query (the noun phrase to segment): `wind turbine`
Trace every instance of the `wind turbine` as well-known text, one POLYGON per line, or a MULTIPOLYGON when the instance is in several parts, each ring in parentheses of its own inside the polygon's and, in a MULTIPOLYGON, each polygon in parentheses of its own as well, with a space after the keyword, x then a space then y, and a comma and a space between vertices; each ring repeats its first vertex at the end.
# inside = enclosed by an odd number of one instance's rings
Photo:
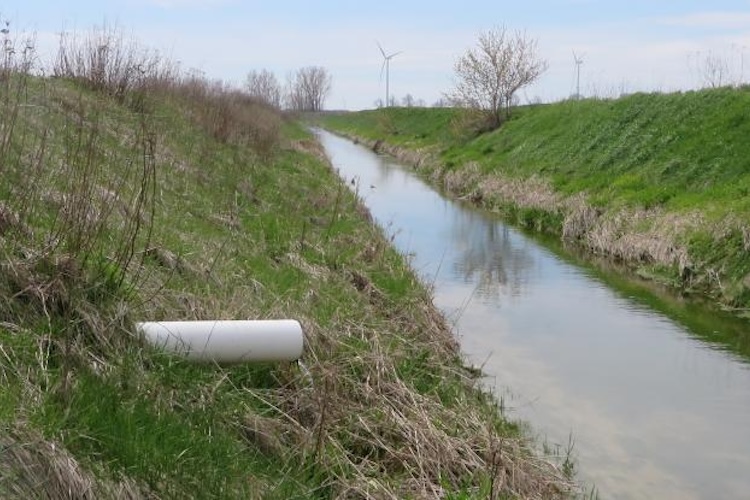
POLYGON ((384 59, 383 64, 381 67, 381 79, 382 81, 383 70, 385 70, 386 78, 386 99, 384 105, 386 107, 390 106, 389 83, 389 70, 390 60, 397 55, 401 54, 402 51, 395 52, 387 55, 380 43, 376 42, 384 59))
POLYGON ((583 56, 580 57, 573 51, 574 60, 576 65, 576 100, 580 100, 580 68, 583 63, 583 56))

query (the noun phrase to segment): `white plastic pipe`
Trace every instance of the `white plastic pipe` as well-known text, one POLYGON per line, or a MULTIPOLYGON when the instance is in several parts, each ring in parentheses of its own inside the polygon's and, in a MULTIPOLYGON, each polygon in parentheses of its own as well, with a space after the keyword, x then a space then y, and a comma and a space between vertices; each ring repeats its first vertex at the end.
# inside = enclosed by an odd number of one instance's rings
POLYGON ((218 320, 214 321, 180 321, 146 322, 137 323, 136 327, 149 343, 172 353, 181 355, 191 360, 207 362, 229 363, 271 361, 294 361, 301 357, 303 349, 303 333, 300 323, 295 320, 218 320))

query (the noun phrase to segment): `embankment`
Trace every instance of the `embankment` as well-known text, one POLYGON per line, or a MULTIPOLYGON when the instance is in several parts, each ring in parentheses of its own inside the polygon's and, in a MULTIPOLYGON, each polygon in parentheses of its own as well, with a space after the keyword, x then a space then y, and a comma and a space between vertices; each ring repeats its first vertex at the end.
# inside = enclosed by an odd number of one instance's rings
POLYGON ((683 292, 704 295, 724 307, 743 315, 750 306, 750 173, 750 147, 744 138, 750 133, 750 92, 746 89, 719 89, 675 94, 638 94, 615 100, 587 100, 519 108, 511 120, 495 131, 478 135, 467 133, 467 118, 458 110, 399 108, 326 116, 321 123, 330 129, 354 138, 414 166, 418 173, 453 196, 504 214, 509 220, 531 229, 554 234, 591 252, 625 263, 641 276, 661 281, 683 292))

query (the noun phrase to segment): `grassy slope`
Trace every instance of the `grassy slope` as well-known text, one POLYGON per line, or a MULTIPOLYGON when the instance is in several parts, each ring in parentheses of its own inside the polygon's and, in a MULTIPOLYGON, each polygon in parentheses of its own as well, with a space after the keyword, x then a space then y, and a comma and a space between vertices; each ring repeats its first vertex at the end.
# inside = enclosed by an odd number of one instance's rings
POLYGON ((3 131, 16 130, 4 137, 1 166, 4 180, 0 200, 0 245, 3 255, 0 289, 0 496, 24 498, 43 489, 52 499, 88 489, 88 498, 124 497, 203 498, 230 497, 433 496, 439 492, 482 497, 493 494, 548 497, 564 486, 554 469, 528 453, 514 426, 503 419, 494 402, 468 379, 451 334, 422 285, 365 214, 356 198, 337 180, 306 131, 291 123, 283 124, 278 150, 260 155, 251 145, 208 137, 191 119, 202 112, 172 95, 153 95, 151 111, 142 112, 64 81, 34 80, 3 89, 3 131), (305 324, 308 380, 297 367, 280 364, 224 367, 190 364, 152 351, 133 335, 133 322, 145 319, 270 318, 293 317, 305 324))
MULTIPOLYGON (((466 179, 451 190, 460 197, 480 193, 477 198, 490 207, 505 209, 523 223, 561 234, 575 218, 569 202, 582 192, 598 232, 589 231, 607 242, 599 247, 586 233, 590 227, 573 233, 592 250, 610 253, 640 267, 641 271, 685 288, 707 292, 724 304, 740 308, 750 307, 750 196, 750 143, 745 139, 750 133, 750 92, 746 89, 717 89, 677 94, 637 94, 611 101, 588 100, 522 108, 501 129, 473 138, 460 137, 460 119, 450 110, 393 109, 327 117, 325 124, 331 128, 409 148, 427 150, 438 160, 428 175, 438 178, 451 189, 451 180, 466 179), (508 186, 508 179, 540 180, 556 194, 547 196, 555 203, 510 207, 485 187, 494 176, 508 186), (672 248, 654 250, 660 239, 668 246, 685 250, 681 255, 672 248), (625 235, 612 235, 617 231, 636 236, 637 244, 625 242, 625 235)), ((536 188, 539 182, 521 183, 515 187, 536 188)))

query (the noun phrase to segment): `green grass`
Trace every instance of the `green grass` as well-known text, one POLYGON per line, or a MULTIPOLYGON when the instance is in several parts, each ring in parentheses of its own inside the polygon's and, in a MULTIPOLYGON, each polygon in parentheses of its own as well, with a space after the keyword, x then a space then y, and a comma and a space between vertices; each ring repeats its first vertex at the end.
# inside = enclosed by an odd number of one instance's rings
POLYGON ((326 126, 337 130, 349 132, 368 139, 387 139, 389 143, 412 147, 434 146, 438 143, 448 142, 453 140, 456 120, 461 115, 451 108, 400 108, 394 107, 382 109, 364 111, 353 113, 334 113, 322 116, 326 126))
POLYGON ((440 109, 390 109, 344 114, 322 118, 326 127, 356 136, 431 153, 432 165, 419 167, 426 177, 440 181, 456 196, 469 197, 525 226, 559 234, 567 227, 583 245, 598 253, 608 253, 686 290, 709 294, 721 304, 737 309, 750 308, 748 240, 750 213, 750 128, 750 88, 725 88, 670 94, 635 94, 614 100, 584 100, 522 107, 498 130, 477 135, 448 125, 462 122, 459 111, 440 109), (491 179, 502 185, 517 182, 516 192, 539 188, 538 178, 546 185, 536 197, 508 196, 481 183, 491 179), (581 202, 564 203, 580 195, 597 214, 593 226, 576 227, 581 202), (622 234, 638 235, 639 241, 630 248, 623 248, 622 234), (667 255, 654 245, 659 238, 678 251, 667 255), (590 234, 604 245, 592 245, 590 234), (684 248, 686 257, 676 257, 684 248))
MULTIPOLYGON (((76 389, 65 404, 49 401, 39 417, 52 434, 63 428, 63 444, 77 456, 90 457, 113 465, 114 472, 137 478, 165 496, 183 496, 205 491, 204 496, 209 497, 208 491, 250 495, 253 490, 252 482, 245 477, 248 472, 264 477, 272 470, 272 464, 267 464, 268 471, 264 475, 262 456, 247 449, 234 435, 236 430, 224 424, 222 414, 228 409, 216 404, 181 412, 179 408, 162 408, 138 394, 138 383, 131 380, 102 380, 89 374, 78 378, 76 389)), ((196 385, 201 385, 205 377, 197 370, 181 370, 176 366, 169 366, 174 379, 192 376, 196 385)), ((180 390, 188 392, 190 388, 181 383, 180 390)))
POLYGON ((542 175, 551 179, 556 189, 564 193, 586 192, 602 203, 618 202, 642 206, 662 205, 670 209, 690 209, 697 205, 706 206, 718 214, 727 209, 749 209, 747 195, 750 184, 750 143, 744 139, 750 134, 750 90, 723 89, 671 94, 636 94, 616 100, 584 100, 519 108, 511 120, 499 130, 481 135, 467 142, 456 142, 450 124, 458 112, 446 109, 395 108, 338 115, 325 119, 326 126, 401 145, 444 148, 440 159, 459 166, 471 161, 479 162, 485 170, 516 176, 542 175))

